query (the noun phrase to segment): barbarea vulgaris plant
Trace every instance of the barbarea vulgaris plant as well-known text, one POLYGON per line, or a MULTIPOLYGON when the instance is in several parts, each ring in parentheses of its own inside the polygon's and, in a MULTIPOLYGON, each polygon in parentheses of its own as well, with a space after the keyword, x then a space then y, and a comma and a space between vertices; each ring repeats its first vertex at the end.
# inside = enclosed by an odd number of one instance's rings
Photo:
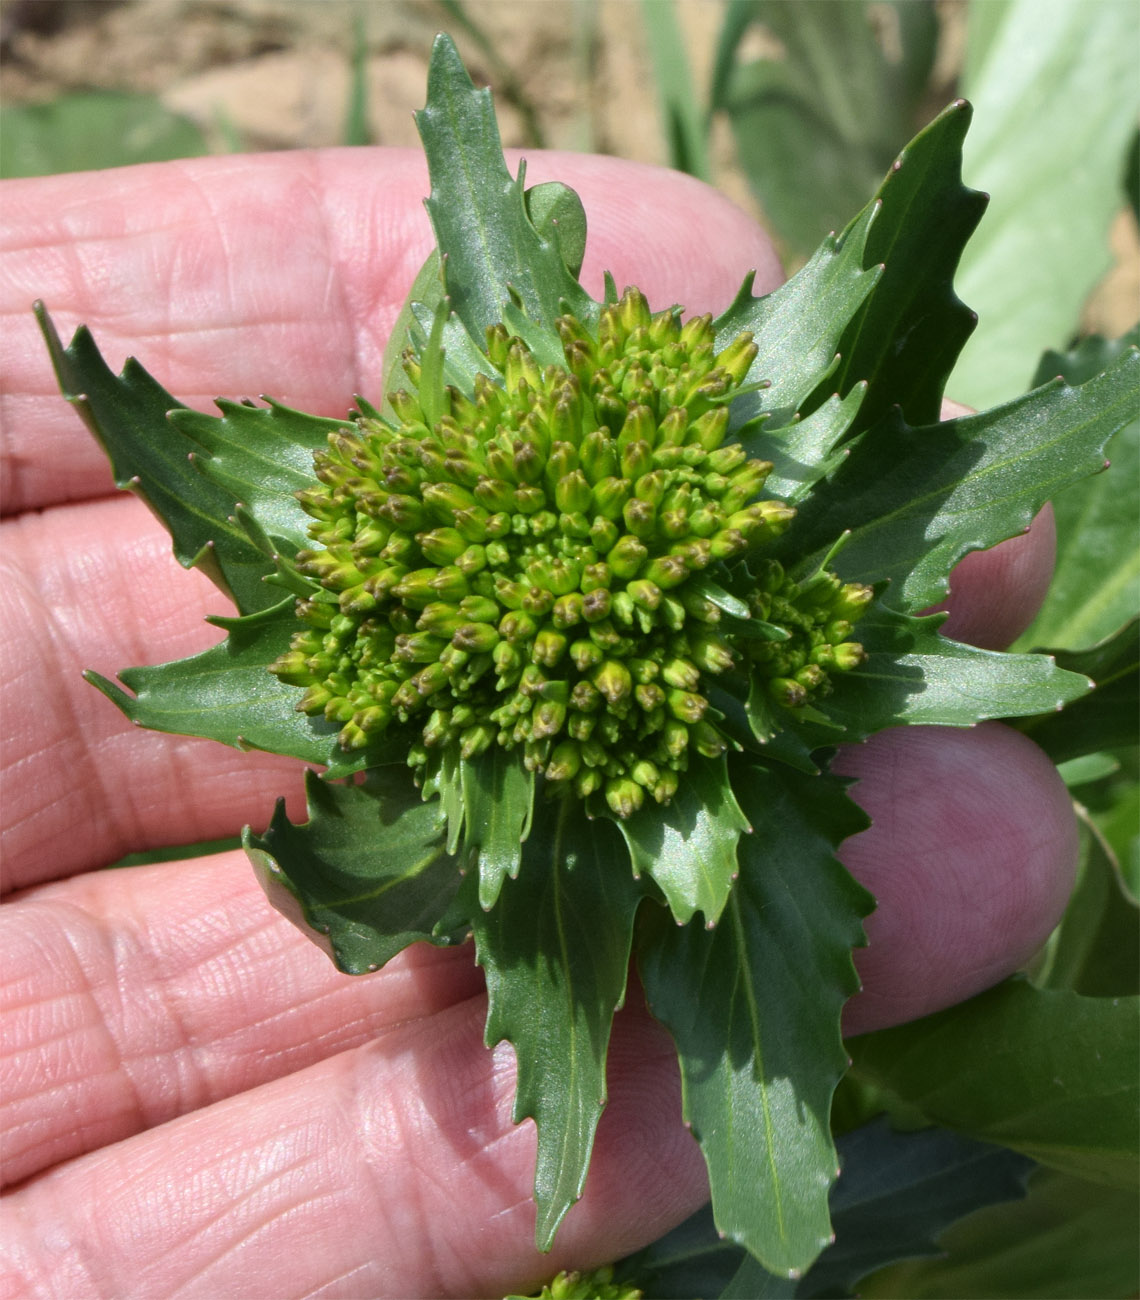
POLYGON ((828 1121, 831 1095, 846 1065, 838 1012, 857 984, 850 956, 873 901, 834 858, 836 846, 866 822, 827 765, 833 747, 906 722, 957 726, 1054 710, 1089 687, 1045 656, 990 653, 943 639, 926 609, 946 596, 948 570, 965 554, 1021 532, 1052 493, 1103 465, 1103 444, 1136 408, 1136 350, 1078 389, 1056 381, 987 413, 938 424, 943 384, 974 320, 951 290, 953 270, 985 202, 960 184, 960 148, 971 110, 956 102, 905 149, 874 201, 777 292, 753 298, 749 278, 723 315, 689 317, 630 288, 595 302, 578 283, 586 221, 576 194, 557 184, 528 189, 507 171, 488 91, 475 91, 450 40, 438 39, 419 125, 432 175, 428 209, 439 247, 419 276, 390 345, 377 408, 362 399, 345 421, 309 416, 279 405, 220 402, 220 419, 183 408, 132 361, 114 377, 82 328, 66 350, 40 313, 61 385, 109 452, 120 484, 140 493, 168 524, 181 562, 204 567, 238 606, 221 645, 188 660, 91 680, 139 725, 292 756, 325 770, 308 778, 309 821, 292 825, 279 806, 266 832, 244 840, 270 898, 350 973, 373 971, 413 941, 453 945, 472 933, 490 995, 486 1042, 510 1041, 519 1060, 515 1118, 537 1121, 537 1241, 544 1249, 582 1189, 605 1092, 607 1042, 633 954, 652 1009, 677 1041, 687 1119, 707 1158, 716 1224, 776 1274, 804 1271, 829 1240, 828 1190, 838 1170, 828 1121))

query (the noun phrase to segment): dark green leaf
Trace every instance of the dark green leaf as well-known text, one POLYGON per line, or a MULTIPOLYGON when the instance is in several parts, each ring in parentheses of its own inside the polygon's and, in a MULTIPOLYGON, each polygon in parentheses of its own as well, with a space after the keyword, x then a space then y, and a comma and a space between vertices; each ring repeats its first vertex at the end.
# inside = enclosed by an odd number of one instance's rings
POLYGON ((954 294, 953 277, 961 252, 981 218, 986 197, 961 185, 961 148, 972 115, 968 104, 957 100, 903 149, 875 198, 881 206, 865 245, 864 265, 883 264, 883 272, 870 299, 838 343, 842 361, 832 382, 841 394, 863 379, 870 387, 857 422, 858 429, 872 426, 897 404, 908 423, 922 425, 938 421, 945 381, 977 318, 954 294))
POLYGON ((760 1298, 847 1296, 863 1276, 896 1260, 939 1253, 936 1242, 949 1225, 984 1206, 1024 1196, 1025 1179, 1034 1164, 1026 1158, 1002 1148, 965 1139, 940 1129, 895 1133, 881 1117, 836 1140, 842 1171, 831 1193, 830 1203, 835 1239, 812 1268, 798 1280, 775 1277, 737 1246, 720 1239, 707 1207, 664 1238, 618 1265, 618 1277, 639 1283, 654 1300, 688 1300, 693 1296, 760 1298))
POLYGON ((555 815, 540 818, 524 847, 519 878, 504 883, 495 907, 473 917, 478 962, 485 968, 490 1002, 486 1035, 489 1047, 505 1039, 513 1045, 519 1065, 514 1119, 534 1118, 539 1132, 535 1195, 538 1206, 536 1237, 540 1249, 548 1249, 559 1222, 582 1193, 598 1119, 606 1101, 605 1065, 613 1014, 624 998, 634 914, 644 891, 632 877, 619 836, 608 819, 586 820, 572 801, 562 800, 555 815))
POLYGON ((866 824, 835 778, 768 769, 738 759, 730 771, 740 805, 756 830, 738 845, 740 876, 717 927, 677 926, 667 912, 653 913, 639 942, 639 964, 651 1008, 673 1033, 681 1061, 685 1115, 706 1156, 718 1228, 757 1256, 772 1271, 784 1275, 807 1268, 830 1239, 826 1192, 837 1171, 828 1121, 831 1094, 847 1062, 838 1031, 839 1010, 856 983, 849 950, 863 939, 860 918, 869 911, 870 899, 833 858, 835 845, 866 824))
POLYGON ((1119 869, 1098 829, 1083 811, 1079 879, 1061 922, 1046 947, 1042 963, 1033 973, 1034 983, 1046 988, 1067 988, 1086 996, 1102 997, 1140 995, 1140 908, 1124 889, 1119 869))
POLYGON ((697 101, 684 38, 671 0, 643 0, 646 42, 652 64, 667 150, 668 165, 706 181, 712 179, 708 152, 708 125, 697 101))
POLYGON ((154 96, 117 91, 71 93, 46 103, 32 104, 7 103, 0 119, 0 178, 25 177, 114 167, 202 155, 209 152, 203 133, 189 120, 171 112, 154 96))
POLYGON ((640 811, 618 823, 625 838, 634 873, 650 875, 663 892, 678 924, 688 924, 697 910, 701 911, 709 927, 718 921, 737 874, 737 846, 741 833, 751 829, 733 794, 724 759, 713 760, 694 758, 674 798, 666 807, 648 803, 640 811))
POLYGON ((365 765, 345 758, 337 743, 337 727, 296 711, 299 690, 281 683, 267 668, 288 647, 291 635, 298 627, 292 596, 272 608, 244 618, 225 621, 229 634, 226 640, 199 655, 161 665, 126 669, 118 676, 133 696, 93 672, 86 676, 136 724, 162 732, 205 737, 242 749, 259 749, 333 767, 342 774, 365 765))
POLYGON ((427 106, 416 117, 429 165, 432 187, 427 206, 446 267, 446 285, 454 310, 472 337, 481 342, 486 328, 502 320, 504 306, 516 293, 526 314, 550 330, 565 301, 578 316, 590 316, 591 301, 566 266, 557 238, 541 235, 525 212, 523 171, 514 179, 506 167, 489 91, 476 91, 449 36, 436 37, 429 69, 427 106))
POLYGON ((262 581, 274 568, 272 561, 259 551, 233 517, 235 496, 200 473, 199 464, 207 449, 167 420, 168 411, 184 408, 131 358, 118 378, 109 370, 86 327, 77 330, 69 347, 65 350, 43 305, 37 304, 37 316, 50 352, 60 388, 108 454, 118 486, 137 492, 160 517, 172 535, 175 556, 184 567, 200 567, 234 600, 243 614, 264 609, 280 599, 280 591, 262 581))
POLYGON ((1080 1300, 1134 1297, 1140 1268, 1140 1235, 1135 1231, 1140 1212, 1135 1189, 1121 1190, 1072 1178, 1048 1169, 1040 1169, 1031 1177, 1026 1200, 988 1208, 952 1227, 941 1239, 946 1258, 897 1265, 861 1283, 860 1295, 880 1300, 1080 1300))
POLYGON ((1128 1188, 1135 1182, 1140 1129, 1136 1064, 1140 1042, 1137 998, 1086 998, 1065 990, 1040 990, 1016 978, 955 1007, 913 1023, 859 1037, 848 1044, 860 1075, 919 1109, 930 1120, 967 1135, 1002 1144, 1077 1176, 1128 1188))
MULTIPOLYGON (((1140 609, 1140 552, 1136 545, 1136 521, 1140 513, 1140 410, 1134 410, 1132 420, 1112 438, 1105 449, 1111 467, 1105 474, 1086 479, 1062 491, 1053 501, 1057 532, 1057 558, 1050 589, 1033 624, 1019 640, 1017 648, 1041 646, 1078 650, 1108 637, 1140 609)), ((1072 384, 1083 383, 1114 363, 1127 348, 1140 342, 1140 328, 1120 340, 1086 339, 1069 354, 1047 353, 1039 366, 1035 383, 1042 383, 1059 374, 1072 384)))
POLYGON ((309 821, 296 826, 288 820, 281 801, 264 836, 246 830, 243 843, 270 902, 328 953, 340 969, 353 975, 374 971, 407 946, 420 940, 444 945, 462 939, 466 925, 437 934, 437 927, 458 893, 462 879, 456 859, 445 852, 445 822, 438 800, 424 803, 406 767, 374 769, 363 785, 330 785, 309 772, 305 774, 309 821))
POLYGON ((1069 671, 1086 675, 1096 686, 1087 696, 1060 712, 1045 712, 1020 724, 1020 728, 1045 750, 1056 763, 1079 755, 1135 743, 1137 734, 1136 721, 1140 708, 1140 619, 1135 618, 1114 636, 1097 646, 1078 652, 1058 651, 1055 656, 1058 664, 1069 671))
POLYGON ((856 635, 869 653, 866 662, 849 672, 834 675, 835 691, 820 704, 830 720, 846 729, 846 739, 859 739, 893 724, 968 726, 985 719, 1029 716, 1055 710, 1088 692, 1090 680, 1081 673, 1060 668, 1046 655, 1016 655, 982 650, 939 635, 940 615, 914 619, 876 603, 857 626, 856 635))
POLYGON ((875 583, 889 577, 893 584, 887 599, 897 607, 914 610, 936 603, 946 595, 948 570, 969 551, 989 547, 1027 527, 1042 504, 1061 488, 1103 467, 1106 440, 1133 417, 1139 395, 1140 352, 1132 350, 1102 375, 1075 389, 1057 381, 992 411, 916 430, 891 415, 853 444, 849 456, 829 479, 817 485, 779 545, 779 554, 805 573, 817 564, 844 528, 853 533, 834 566, 845 579, 875 583))

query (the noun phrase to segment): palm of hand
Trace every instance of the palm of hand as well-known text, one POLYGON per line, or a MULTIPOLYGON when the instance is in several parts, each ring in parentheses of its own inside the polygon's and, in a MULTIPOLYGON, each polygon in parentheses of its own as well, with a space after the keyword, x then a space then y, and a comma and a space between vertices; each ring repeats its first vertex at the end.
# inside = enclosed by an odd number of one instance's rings
MULTIPOLYGON (((2 914, 9 975, 2 994, 11 1268, 36 1294, 497 1295, 570 1264, 589 1267, 645 1244, 695 1208, 705 1196, 701 1156, 681 1125, 674 1051, 635 999, 620 1018, 610 1062, 610 1098, 585 1199, 570 1215, 549 1258, 532 1249, 533 1130, 512 1126, 513 1056, 481 1047, 485 1001, 470 950, 410 949, 373 977, 345 978, 265 903, 240 853, 104 874, 97 869, 129 850, 231 834, 285 791, 301 815, 297 765, 173 737, 136 733, 80 681, 79 670, 171 659, 204 646, 203 616, 229 607, 199 574, 174 574, 166 537, 136 500, 114 496, 102 456, 57 396, 27 305, 41 293, 64 326, 87 320, 113 357, 136 351, 169 389, 191 405, 264 389, 302 409, 337 415, 379 376, 384 339, 431 236, 418 202, 426 183, 418 156, 380 151, 376 165, 339 152, 248 160, 217 159, 10 185, 3 299, 6 312, 4 583, 7 888, 21 891, 2 914)), ((867 991, 848 1008, 853 1032, 921 1014, 977 991, 1017 966, 1048 930, 1066 894, 1074 847, 1065 798, 1047 762, 1016 734, 989 725, 970 732, 887 733, 841 761, 877 824, 845 847, 845 861, 881 900, 860 965, 867 991)), ((727 302, 748 266, 759 266, 758 287, 779 277, 769 244, 745 216, 693 181, 606 160, 562 159, 548 168, 580 190, 593 223, 587 285, 609 266, 619 283, 638 282, 654 304, 727 302), (650 237, 629 241, 631 201, 658 213, 650 237)), ((963 564, 955 579, 955 633, 989 645, 1008 640, 1030 617, 1050 564, 1047 529, 963 564)))

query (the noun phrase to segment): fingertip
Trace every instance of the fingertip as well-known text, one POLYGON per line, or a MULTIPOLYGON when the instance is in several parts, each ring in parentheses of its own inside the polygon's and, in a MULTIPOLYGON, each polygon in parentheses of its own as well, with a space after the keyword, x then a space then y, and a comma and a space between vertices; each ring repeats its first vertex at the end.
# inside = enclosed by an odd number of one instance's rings
POLYGON ((950 574, 950 591, 947 599, 934 609, 948 611, 948 617, 940 630, 945 637, 986 649, 1004 649, 1028 627, 1044 602, 1053 574, 1056 555, 1056 529, 1053 508, 1047 502, 1026 531, 990 549, 971 552, 963 558, 950 574))
POLYGON ((873 817, 870 829, 846 841, 840 855, 848 869, 877 897, 878 909, 866 922, 869 945, 855 956, 865 990, 849 1002, 843 1022, 846 1033, 859 1033, 925 1015, 976 994, 1024 966, 1056 924, 1071 892, 1077 854, 1077 831, 1070 798, 1052 763, 1035 744, 1011 728, 991 723, 967 730, 923 727, 890 730, 839 754, 835 770, 857 779, 851 795, 873 817))

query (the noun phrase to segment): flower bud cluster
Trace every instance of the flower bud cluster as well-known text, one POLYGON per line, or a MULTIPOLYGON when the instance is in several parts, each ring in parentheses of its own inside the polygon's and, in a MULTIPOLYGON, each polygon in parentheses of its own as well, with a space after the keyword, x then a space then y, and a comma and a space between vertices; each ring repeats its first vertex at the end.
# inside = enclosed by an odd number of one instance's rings
POLYGON ((774 703, 795 710, 823 698, 832 690, 831 672, 848 671, 866 660, 864 646, 850 639, 856 623, 874 597, 873 588, 859 583, 842 583, 834 573, 821 569, 805 581, 795 582, 776 560, 764 559, 751 566, 755 582, 747 600, 753 617, 782 628, 788 634, 788 640, 750 640, 748 654, 753 676, 766 676, 768 692, 774 703))
MULTIPOLYGON (((469 759, 495 744, 521 749, 524 762, 553 785, 586 796, 601 791, 617 816, 629 816, 649 796, 669 801, 692 751, 712 758, 726 749, 701 684, 759 652, 720 630, 721 610, 688 580, 703 571, 752 554, 786 528, 795 512, 779 500, 755 500, 772 466, 725 442, 729 404, 757 352, 747 333, 716 353, 710 317, 681 322, 677 310, 652 315, 640 292, 631 290, 601 312, 596 334, 569 316, 556 321, 566 365, 540 368, 526 344, 499 325, 488 331, 486 355, 502 379, 478 376, 470 397, 449 386, 442 395, 442 417, 428 424, 420 400, 402 391, 389 398, 400 423, 365 418, 335 434, 314 460, 318 485, 299 494, 316 546, 298 553, 295 565, 322 589, 296 606, 303 626, 271 671, 306 691, 297 708, 337 723, 344 748, 364 749, 394 724, 423 724, 409 761, 423 771, 446 745, 469 759)), ((817 645, 789 659, 792 637, 760 671, 799 683, 817 645)), ((844 641, 819 668, 842 667, 851 653, 844 641)), ((790 601, 764 589, 776 622, 790 601)), ((410 352, 403 363, 414 384, 426 380, 410 352)), ((800 700, 781 686, 788 706, 800 700)))

